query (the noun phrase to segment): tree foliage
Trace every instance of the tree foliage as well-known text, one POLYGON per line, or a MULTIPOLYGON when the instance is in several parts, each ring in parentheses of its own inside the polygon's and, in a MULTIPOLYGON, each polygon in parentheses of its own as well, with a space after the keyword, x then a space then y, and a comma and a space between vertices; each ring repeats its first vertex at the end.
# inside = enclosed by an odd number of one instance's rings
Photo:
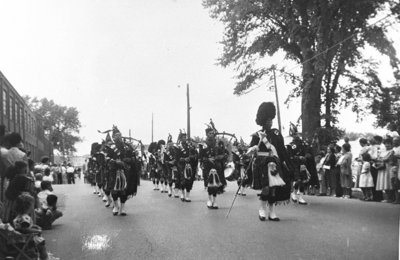
POLYGON ((374 99, 371 106, 373 113, 377 115, 377 119, 376 126, 384 127, 391 131, 396 131, 400 136, 400 87, 396 86, 391 88, 384 88, 380 91, 382 91, 382 95, 374 99))
POLYGON ((76 152, 75 144, 81 141, 81 138, 77 135, 81 126, 79 119, 79 111, 74 107, 67 107, 56 104, 53 100, 49 100, 46 98, 39 99, 36 97, 32 98, 28 96, 24 96, 24 98, 31 110, 37 113, 43 118, 44 126, 44 130, 48 133, 54 148, 61 152, 63 156, 76 152))
POLYGON ((394 15, 389 18, 398 23, 400 10, 398 2, 393 0, 369 0, 357 1, 335 0, 317 0, 313 1, 303 0, 203 0, 203 5, 210 10, 211 16, 223 22, 225 26, 223 41, 223 52, 218 63, 224 67, 232 65, 236 66, 238 81, 233 93, 240 95, 244 93, 271 71, 259 62, 281 50, 286 54, 286 59, 297 62, 301 68, 301 80, 292 93, 292 97, 302 97, 302 132, 306 138, 311 139, 313 135, 321 125, 321 119, 325 119, 325 126, 329 128, 335 123, 338 105, 351 105, 354 111, 359 111, 363 104, 356 94, 363 96, 374 95, 378 90, 380 82, 372 66, 367 65, 359 76, 354 75, 354 69, 358 64, 367 62, 362 55, 362 49, 368 44, 389 58, 397 79, 399 72, 398 66, 399 62, 391 41, 386 36, 386 27, 380 23, 372 24, 370 19, 376 19, 385 9, 394 15), (378 87, 371 91, 366 88, 371 85, 378 87), (325 106, 325 112, 321 111, 321 106, 325 106))

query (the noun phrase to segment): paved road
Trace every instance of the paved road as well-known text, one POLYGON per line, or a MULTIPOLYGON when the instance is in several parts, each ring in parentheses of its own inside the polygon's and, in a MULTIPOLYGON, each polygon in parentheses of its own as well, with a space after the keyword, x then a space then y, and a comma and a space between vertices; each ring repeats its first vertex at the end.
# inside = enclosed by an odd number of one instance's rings
POLYGON ((281 222, 259 222, 258 217, 258 202, 255 191, 249 191, 248 196, 238 198, 229 218, 225 218, 237 186, 231 182, 226 193, 219 197, 220 210, 209 210, 206 206, 207 195, 200 182, 195 182, 191 203, 185 203, 153 190, 150 182, 142 181, 138 195, 127 202, 127 216, 112 216, 111 209, 105 208, 100 198, 92 194, 91 186, 79 182, 74 185, 54 185, 55 192, 60 195, 61 207, 65 216, 56 223, 53 230, 44 232, 49 251, 62 260, 85 259, 266 259, 399 259, 399 205, 360 201, 355 199, 347 200, 325 197, 306 197, 311 205, 303 206, 292 204, 277 207, 281 222))

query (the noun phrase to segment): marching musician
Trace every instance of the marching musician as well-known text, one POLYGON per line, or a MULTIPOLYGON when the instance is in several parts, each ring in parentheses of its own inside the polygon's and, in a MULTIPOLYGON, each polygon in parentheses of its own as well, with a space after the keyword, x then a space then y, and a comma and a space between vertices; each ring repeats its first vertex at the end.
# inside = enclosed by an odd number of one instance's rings
POLYGON ((157 168, 156 170, 158 174, 157 175, 161 184, 161 193, 168 193, 167 188, 167 173, 164 155, 166 150, 165 149, 165 141, 163 140, 159 140, 157 144, 157 148, 156 159, 157 168))
POLYGON ((190 192, 193 186, 195 175, 195 170, 192 166, 197 165, 197 158, 195 149, 188 142, 186 133, 180 133, 180 143, 179 152, 178 159, 179 157, 178 164, 178 170, 180 177, 181 198, 182 202, 191 202, 190 196, 190 192))
POLYGON ((237 156, 233 156, 238 161, 234 161, 235 167, 235 171, 237 172, 238 176, 238 180, 237 182, 240 187, 239 192, 238 190, 238 195, 245 196, 246 196, 246 188, 251 184, 248 182, 248 178, 246 178, 246 169, 247 169, 250 162, 250 160, 249 156, 245 153, 245 148, 239 147, 237 156))
POLYGON ((137 170, 136 163, 140 163, 135 159, 133 151, 127 151, 124 153, 122 153, 115 148, 107 147, 107 155, 108 159, 107 166, 108 173, 107 190, 111 190, 110 191, 113 201, 113 208, 112 212, 114 216, 119 215, 126 216, 125 205, 126 201, 132 196, 136 195, 137 189, 137 170))
POLYGON ((205 129, 206 134, 206 138, 205 145, 201 145, 200 148, 200 155, 201 159, 204 184, 205 189, 207 189, 208 185, 208 177, 211 169, 215 168, 215 164, 216 148, 216 140, 215 136, 216 132, 214 128, 210 127, 209 127, 205 129))
POLYGON ((317 178, 317 175, 315 161, 312 151, 312 148, 305 142, 295 133, 293 136, 292 142, 287 146, 287 150, 294 168, 294 176, 293 191, 291 194, 291 199, 292 201, 301 205, 306 205, 308 204, 304 199, 303 195, 305 190, 310 183, 314 185, 315 181, 312 181, 317 178))
POLYGON ((176 155, 177 157, 176 148, 172 142, 172 138, 173 137, 169 136, 167 141, 167 145, 166 150, 164 153, 165 169, 167 173, 167 179, 169 188, 168 192, 168 196, 170 197, 174 196, 175 198, 179 198, 179 189, 175 186, 174 190, 173 187, 174 183, 176 186, 177 174, 178 176, 177 160, 176 155))
POLYGON ((216 148, 214 164, 220 180, 221 184, 222 184, 219 189, 218 193, 223 193, 225 188, 227 184, 224 173, 225 167, 226 164, 229 156, 229 152, 225 147, 225 143, 221 140, 219 140, 216 148))
POLYGON ((263 128, 252 135, 249 152, 254 154, 251 167, 248 172, 248 176, 251 181, 253 189, 261 190, 260 199, 259 218, 262 222, 266 220, 267 202, 269 210, 268 219, 271 221, 279 221, 275 211, 275 205, 288 202, 290 198, 290 181, 291 179, 290 172, 292 165, 286 151, 283 138, 280 132, 276 129, 272 129, 272 121, 276 115, 275 105, 271 102, 263 102, 258 109, 256 117, 256 123, 263 128), (282 179, 283 183, 279 183, 282 179))
POLYGON ((153 184, 153 190, 159 190, 159 173, 157 169, 157 158, 156 156, 157 144, 156 142, 152 142, 149 146, 148 148, 149 156, 149 161, 148 165, 150 174, 150 179, 152 180, 153 184))

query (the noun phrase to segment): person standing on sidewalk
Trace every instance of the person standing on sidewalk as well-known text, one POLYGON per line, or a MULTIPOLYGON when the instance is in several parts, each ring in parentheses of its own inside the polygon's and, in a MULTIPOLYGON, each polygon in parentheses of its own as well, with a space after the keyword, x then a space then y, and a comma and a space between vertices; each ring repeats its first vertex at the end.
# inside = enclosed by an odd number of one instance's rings
POLYGON ((73 166, 69 163, 68 162, 66 173, 67 171, 67 178, 68 184, 75 184, 75 170, 73 166))

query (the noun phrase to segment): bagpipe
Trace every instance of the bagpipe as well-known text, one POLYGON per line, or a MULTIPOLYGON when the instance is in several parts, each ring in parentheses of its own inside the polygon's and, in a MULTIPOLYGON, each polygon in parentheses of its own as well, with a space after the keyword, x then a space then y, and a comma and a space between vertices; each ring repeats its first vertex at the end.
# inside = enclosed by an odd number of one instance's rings
POLYGON ((289 134, 293 139, 286 147, 287 152, 291 160, 294 167, 294 177, 295 181, 300 181, 303 183, 307 183, 311 180, 311 175, 316 173, 315 161, 312 147, 314 142, 318 142, 318 138, 313 140, 313 142, 311 145, 307 142, 302 139, 299 134, 296 126, 290 121, 290 125, 289 134))
POLYGON ((141 151, 142 155, 144 152, 144 146, 141 140, 134 138, 130 136, 130 130, 129 133, 129 137, 123 136, 117 126, 113 125, 112 129, 107 130, 103 131, 98 130, 99 133, 103 134, 107 134, 105 139, 103 142, 103 150, 106 150, 111 156, 112 154, 112 159, 122 159, 126 157, 132 157, 135 155, 135 151, 141 151), (111 131, 112 135, 109 135, 111 131))

